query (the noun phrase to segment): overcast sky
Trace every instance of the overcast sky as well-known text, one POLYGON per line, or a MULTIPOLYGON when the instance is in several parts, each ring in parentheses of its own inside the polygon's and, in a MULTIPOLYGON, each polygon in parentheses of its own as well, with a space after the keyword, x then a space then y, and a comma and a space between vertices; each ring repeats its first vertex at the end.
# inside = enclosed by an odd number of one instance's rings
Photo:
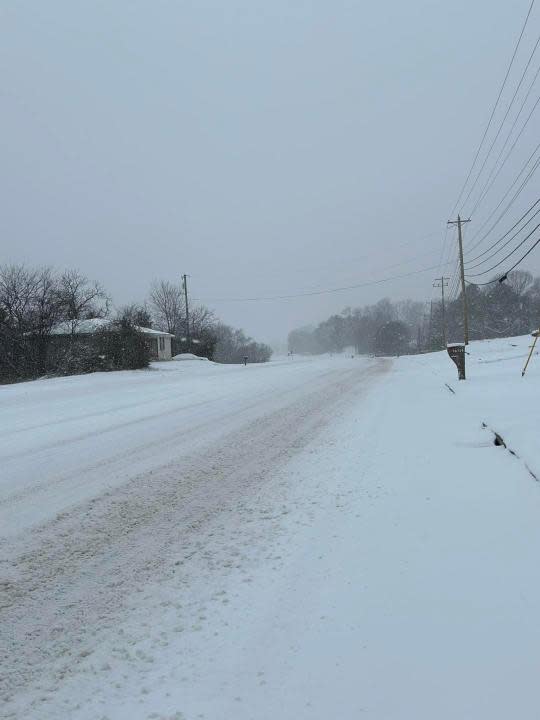
MULTIPOLYGON (((374 302, 384 296, 430 300, 435 271, 352 291, 283 301, 233 302, 222 299, 286 294, 362 283, 438 264, 444 226, 479 143, 530 0, 391 0, 385 3, 338 0, 174 0, 4 1, 0 6, 0 127, 1 261, 79 268, 105 286, 117 304, 143 300, 154 277, 175 280, 188 272, 192 297, 204 299, 223 319, 262 340, 283 339, 291 328, 321 320, 347 306, 374 302)), ((538 121, 533 118, 501 176, 470 225, 471 233, 492 210, 538 141, 538 121)), ((500 226, 501 235, 534 199, 537 180, 532 182, 500 226)), ((522 64, 540 29, 540 13, 534 9, 524 41, 522 64)), ((526 267, 540 273, 540 251, 526 267)))

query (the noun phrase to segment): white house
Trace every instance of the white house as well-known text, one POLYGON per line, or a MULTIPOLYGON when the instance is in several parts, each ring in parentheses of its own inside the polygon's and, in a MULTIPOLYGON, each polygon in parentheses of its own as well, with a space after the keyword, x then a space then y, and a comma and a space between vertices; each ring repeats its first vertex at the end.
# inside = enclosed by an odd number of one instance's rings
MULTIPOLYGON (((145 336, 150 350, 152 360, 170 360, 172 357, 172 348, 171 346, 173 335, 167 332, 155 329, 139 326, 134 327, 145 336)), ((74 323, 68 321, 60 323, 53 328, 52 334, 64 336, 72 335, 81 336, 90 336, 98 330, 110 325, 111 321, 103 318, 90 318, 92 319, 81 320, 74 323)))
POLYGON ((172 339, 174 335, 164 331, 137 326, 137 330, 146 336, 150 348, 152 360, 171 360, 172 356, 172 339))

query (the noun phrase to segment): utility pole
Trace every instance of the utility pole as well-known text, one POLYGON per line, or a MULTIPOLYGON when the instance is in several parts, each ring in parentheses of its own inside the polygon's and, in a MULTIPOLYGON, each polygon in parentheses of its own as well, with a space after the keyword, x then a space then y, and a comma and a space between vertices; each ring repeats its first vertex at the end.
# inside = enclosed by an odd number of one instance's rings
POLYGON ((468 345, 469 341, 468 313, 464 267, 462 233, 462 224, 465 223, 470 222, 470 219, 462 220, 459 215, 456 221, 448 221, 447 225, 457 225, 458 229, 458 237, 461 281, 463 302, 463 313, 464 317, 463 321, 464 327, 464 345, 468 345))
POLYGON ((431 351, 432 328, 433 310, 433 302, 431 299, 430 303, 430 307, 429 326, 429 335, 428 346, 431 351))
POLYGON ((424 352, 429 351, 429 334, 428 317, 427 310, 423 313, 422 320, 422 346, 421 351, 424 352))
POLYGON ((191 335, 190 331, 189 310, 188 294, 187 285, 187 276, 185 273, 182 277, 185 301, 186 317, 186 334, 187 346, 188 352, 191 348, 191 335))
POLYGON ((442 304, 442 327, 443 345, 446 349, 447 341, 446 331, 445 308, 445 298, 444 289, 448 284, 449 278, 443 276, 443 277, 436 279, 433 283, 433 287, 441 288, 442 304))

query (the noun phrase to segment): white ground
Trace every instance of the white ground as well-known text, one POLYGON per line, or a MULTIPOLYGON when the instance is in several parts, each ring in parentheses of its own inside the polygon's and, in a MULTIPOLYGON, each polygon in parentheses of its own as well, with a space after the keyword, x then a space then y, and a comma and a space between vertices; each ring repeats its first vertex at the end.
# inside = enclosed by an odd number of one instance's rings
POLYGON ((528 337, 472 344, 466 383, 461 383, 444 353, 393 360, 342 357, 288 360, 244 368, 193 362, 155 364, 152 371, 93 375, 0 387, 0 492, 2 621, 0 718, 11 718, 272 720, 371 718, 375 720, 536 719, 540 647, 538 558, 540 549, 540 499, 538 445, 540 358, 534 357, 526 377, 521 376, 528 337), (511 450, 493 446, 493 431, 499 432, 511 450))

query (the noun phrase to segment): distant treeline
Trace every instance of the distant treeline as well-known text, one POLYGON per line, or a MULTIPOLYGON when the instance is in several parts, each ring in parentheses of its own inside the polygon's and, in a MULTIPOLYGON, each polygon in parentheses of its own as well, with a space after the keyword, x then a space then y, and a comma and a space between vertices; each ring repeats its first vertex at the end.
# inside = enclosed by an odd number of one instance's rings
POLYGON ((193 341, 188 348, 185 306, 181 287, 165 281, 155 282, 151 287, 148 299, 140 304, 132 304, 112 313, 110 297, 98 283, 91 282, 77 270, 58 272, 48 267, 32 268, 22 265, 0 266, 0 382, 5 383, 51 375, 62 375, 103 370, 144 368, 150 363, 148 343, 136 327, 152 327, 173 334, 173 353, 190 351, 221 363, 241 363, 246 355, 251 363, 268 361, 272 351, 268 346, 256 342, 243 333, 220 322, 211 311, 201 305, 190 308, 190 335, 193 341), (76 332, 81 321, 93 318, 105 318, 109 321, 89 338, 82 339, 76 332), (57 336, 53 330, 61 323, 71 328, 68 336, 57 336))
MULTIPOLYGON (((433 302, 431 308, 424 303, 409 300, 393 302, 386 298, 373 305, 355 308, 346 308, 341 314, 332 316, 317 326, 300 328, 290 332, 288 339, 289 350, 296 353, 315 354, 330 352, 340 352, 347 347, 354 347, 357 353, 394 355, 435 350, 443 348, 442 302, 433 302)), ((516 271, 509 274, 507 280, 502 283, 497 282, 481 287, 473 285, 467 285, 470 340, 511 336, 529 333, 540 325, 540 278, 535 278, 528 272, 516 271)), ((463 310, 462 295, 446 303, 446 329, 448 342, 461 342, 463 338, 463 310)))

